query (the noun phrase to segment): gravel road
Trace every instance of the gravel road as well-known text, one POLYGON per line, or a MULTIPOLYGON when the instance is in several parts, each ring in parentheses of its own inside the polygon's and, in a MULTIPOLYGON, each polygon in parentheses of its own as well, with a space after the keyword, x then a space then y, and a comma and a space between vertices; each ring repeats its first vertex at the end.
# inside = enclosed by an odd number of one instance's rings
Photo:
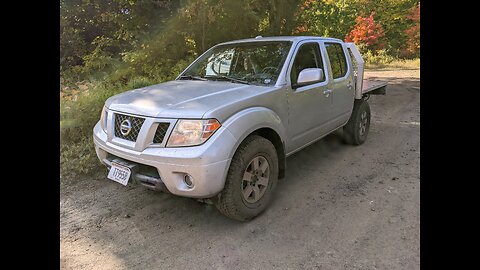
POLYGON ((341 144, 341 132, 334 133, 288 158, 286 178, 279 181, 274 198, 266 212, 250 222, 242 223, 227 219, 212 206, 189 199, 151 191, 138 186, 124 187, 107 179, 82 179, 71 185, 61 184, 60 210, 60 264, 62 269, 420 269, 420 87, 418 71, 381 71, 366 73, 370 78, 390 81, 386 96, 372 96, 369 101, 372 113, 370 132, 365 143, 357 147, 341 144))

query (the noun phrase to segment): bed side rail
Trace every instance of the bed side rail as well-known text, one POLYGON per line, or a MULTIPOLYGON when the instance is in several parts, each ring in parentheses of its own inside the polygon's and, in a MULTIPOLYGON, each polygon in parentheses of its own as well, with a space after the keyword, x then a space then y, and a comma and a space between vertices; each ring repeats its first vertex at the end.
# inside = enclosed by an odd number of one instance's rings
POLYGON ((355 78, 355 99, 362 99, 363 80, 364 76, 364 61, 358 49, 355 45, 356 44, 352 43, 345 42, 346 48, 350 51, 350 55, 354 57, 354 59, 353 59, 356 63, 356 70, 354 66, 354 73, 356 73, 355 78))

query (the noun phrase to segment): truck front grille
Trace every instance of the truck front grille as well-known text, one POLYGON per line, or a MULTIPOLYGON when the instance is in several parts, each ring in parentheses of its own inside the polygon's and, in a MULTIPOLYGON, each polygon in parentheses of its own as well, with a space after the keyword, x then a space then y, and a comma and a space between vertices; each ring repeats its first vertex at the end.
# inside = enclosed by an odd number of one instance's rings
POLYGON ((115 135, 116 137, 135 142, 137 138, 141 128, 145 120, 144 118, 137 117, 126 115, 115 113, 115 124, 114 122, 115 130, 115 135), (121 129, 121 123, 128 119, 131 125, 131 129, 129 133, 125 135, 122 134, 121 129))
POLYGON ((154 138, 153 143, 157 143, 159 144, 163 142, 165 135, 170 125, 170 123, 159 123, 159 124, 156 130, 154 138))

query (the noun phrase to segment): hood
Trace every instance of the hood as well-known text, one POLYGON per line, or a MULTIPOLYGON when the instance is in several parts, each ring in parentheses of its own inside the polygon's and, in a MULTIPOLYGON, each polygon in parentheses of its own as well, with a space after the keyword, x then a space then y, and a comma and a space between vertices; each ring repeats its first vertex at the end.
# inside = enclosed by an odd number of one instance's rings
POLYGON ((242 100, 258 95, 271 89, 270 87, 240 84, 226 81, 209 81, 187 80, 175 80, 125 92, 111 97, 106 102, 106 107, 111 110, 145 116, 151 117, 172 118, 201 118, 208 111, 222 105, 242 100))

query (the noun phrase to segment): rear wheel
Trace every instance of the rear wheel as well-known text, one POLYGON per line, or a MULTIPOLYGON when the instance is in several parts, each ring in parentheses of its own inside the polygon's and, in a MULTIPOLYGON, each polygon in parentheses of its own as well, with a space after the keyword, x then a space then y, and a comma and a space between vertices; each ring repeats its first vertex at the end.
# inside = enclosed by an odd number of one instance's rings
POLYGON ((367 137, 369 129, 370 123, 370 108, 368 102, 362 99, 358 100, 355 100, 354 107, 350 118, 347 124, 343 127, 344 134, 344 138, 346 143, 354 145, 359 145, 364 143, 367 137))
POLYGON ((223 214, 230 218, 241 221, 249 220, 258 215, 266 209, 278 179, 278 159, 276 150, 274 146, 269 140, 257 135, 253 135, 246 138, 239 147, 237 151, 232 159, 224 188, 220 194, 215 204, 218 210, 223 214))

